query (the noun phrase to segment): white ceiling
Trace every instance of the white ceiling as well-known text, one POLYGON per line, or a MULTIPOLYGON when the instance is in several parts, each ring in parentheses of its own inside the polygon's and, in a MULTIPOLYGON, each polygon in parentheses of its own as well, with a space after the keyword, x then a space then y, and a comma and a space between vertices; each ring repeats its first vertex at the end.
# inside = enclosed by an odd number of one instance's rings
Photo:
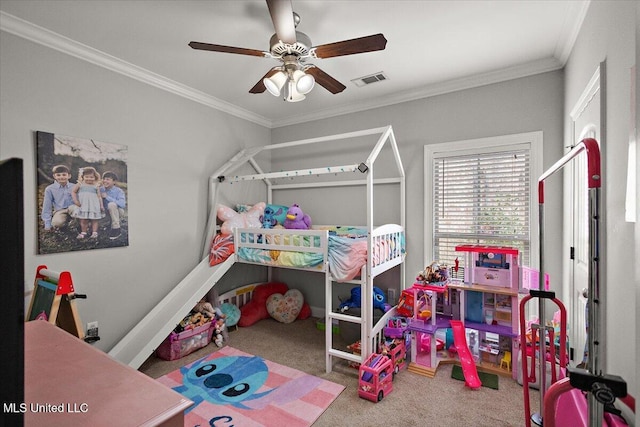
POLYGON ((562 68, 566 61, 589 4, 589 0, 493 1, 476 0, 466 1, 342 1, 293 0, 293 9, 302 17, 298 29, 310 36, 313 46, 380 33, 388 40, 385 51, 314 60, 314 64, 348 87, 341 93, 334 95, 317 85, 303 102, 288 103, 267 93, 251 94, 247 91, 272 67, 279 64, 276 60, 250 56, 193 50, 187 46, 191 40, 268 51, 273 28, 265 0, 190 1, 20 0, 1 0, 0 5, 0 29, 71 54, 194 100, 269 127, 276 127, 380 106, 562 68), (389 80, 358 88, 350 80, 383 71, 389 80))

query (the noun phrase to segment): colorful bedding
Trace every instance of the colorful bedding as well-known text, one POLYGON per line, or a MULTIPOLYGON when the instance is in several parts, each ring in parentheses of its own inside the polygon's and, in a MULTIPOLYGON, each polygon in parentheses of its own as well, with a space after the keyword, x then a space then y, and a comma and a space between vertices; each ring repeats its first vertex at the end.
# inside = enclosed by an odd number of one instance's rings
POLYGON ((329 234, 329 240, 328 261, 331 273, 336 281, 349 281, 360 275, 361 269, 367 260, 367 250, 368 244, 366 234, 363 236, 352 237, 329 234))
POLYGON ((268 250, 254 248, 240 247, 238 250, 238 257, 242 260, 249 262, 274 266, 287 267, 304 268, 313 267, 322 268, 323 257, 322 253, 268 250))
MULTIPOLYGON (((352 280, 360 275, 362 266, 366 264, 368 243, 366 230, 352 227, 333 226, 320 228, 329 231, 327 261, 334 280, 339 281, 347 281, 352 280)), ((241 261, 279 267, 314 269, 322 270, 323 266, 323 252, 303 251, 289 251, 240 246, 237 250, 237 255, 241 261)), ((306 248, 319 248, 319 237, 306 235, 302 234, 285 235, 251 234, 247 238, 255 236, 257 242, 252 241, 243 243, 262 243, 263 235, 267 244, 278 245, 294 245, 306 248)), ((397 242, 393 239, 379 239, 374 241, 373 258, 374 265, 378 265, 391 257, 397 256, 397 251, 404 251, 404 241, 397 242)), ((218 263, 224 260, 216 246, 216 254, 212 244, 211 265, 215 265, 214 260, 218 263)), ((227 245, 224 255, 229 256, 230 252, 227 245)))
MULTIPOLYGON (((350 227, 333 226, 318 228, 329 231, 327 261, 334 280, 339 281, 350 281, 359 275, 362 267, 367 261, 367 230, 350 227)), ((259 263, 272 266, 301 268, 322 269, 323 254, 319 252, 307 252, 268 250, 253 248, 239 247, 237 256, 242 260, 259 263)), ((284 237, 284 244, 294 244, 311 247, 319 246, 318 242, 310 242, 309 239, 318 239, 317 236, 293 235, 284 237), (296 242, 288 242, 289 238, 294 239, 296 242)), ((268 237, 267 243, 282 244, 277 240, 271 242, 268 237)), ((269 236, 274 238, 280 236, 269 236)))

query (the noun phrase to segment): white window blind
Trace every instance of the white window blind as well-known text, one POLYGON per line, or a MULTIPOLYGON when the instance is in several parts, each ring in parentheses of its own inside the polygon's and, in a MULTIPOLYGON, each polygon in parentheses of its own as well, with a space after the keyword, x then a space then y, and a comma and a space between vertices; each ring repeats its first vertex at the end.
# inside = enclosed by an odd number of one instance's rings
POLYGON ((431 169, 432 177, 432 192, 431 196, 432 222, 429 226, 433 227, 433 259, 452 266, 455 259, 461 255, 454 248, 462 244, 477 244, 497 246, 511 246, 519 249, 521 262, 525 265, 530 265, 531 239, 530 209, 531 205, 531 161, 530 144, 526 143, 467 150, 449 153, 445 152, 433 153, 431 169))

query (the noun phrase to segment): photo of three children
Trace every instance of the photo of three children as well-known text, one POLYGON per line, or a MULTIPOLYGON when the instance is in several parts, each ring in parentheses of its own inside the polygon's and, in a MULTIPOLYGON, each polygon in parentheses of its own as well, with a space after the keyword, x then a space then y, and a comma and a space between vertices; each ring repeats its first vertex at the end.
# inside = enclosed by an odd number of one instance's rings
POLYGON ((118 172, 126 174, 126 147, 69 137, 62 137, 48 133, 37 132, 38 152, 38 189, 41 226, 39 230, 39 253, 51 253, 128 245, 128 225, 126 220, 127 198, 126 193, 127 187, 126 182, 120 181, 118 172), (74 170, 77 170, 77 180, 73 182, 74 170), (67 156, 65 152, 74 153, 74 156, 67 156), (99 172, 99 168, 104 168, 103 173, 99 172), (96 157, 96 146, 99 153, 96 157), (55 161, 62 162, 51 165, 55 161), (50 171, 47 177, 46 170, 50 171))

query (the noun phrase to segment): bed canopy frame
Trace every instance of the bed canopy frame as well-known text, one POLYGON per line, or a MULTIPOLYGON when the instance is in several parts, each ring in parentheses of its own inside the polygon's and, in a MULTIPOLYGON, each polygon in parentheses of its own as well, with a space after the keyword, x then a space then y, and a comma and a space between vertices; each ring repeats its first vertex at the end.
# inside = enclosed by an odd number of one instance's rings
MULTIPOLYGON (((374 241, 382 233, 387 233, 388 228, 380 227, 376 229, 374 222, 374 186, 384 184, 396 184, 400 186, 398 208, 400 218, 399 225, 404 231, 406 216, 405 174, 392 127, 390 125, 383 127, 244 149, 234 156, 209 178, 209 197, 207 232, 203 248, 203 256, 208 256, 211 241, 217 231, 216 216, 222 186, 240 182, 261 182, 266 185, 267 203, 272 203, 273 191, 282 190, 356 186, 364 187, 366 194, 366 227, 369 238, 366 264, 362 267, 361 280, 349 283, 361 283, 362 301, 370 301, 361 305, 361 317, 333 312, 330 304, 333 299, 331 274, 325 271, 325 325, 331 325, 333 320, 338 320, 360 324, 361 332, 361 354, 357 355, 333 348, 332 327, 326 327, 326 370, 330 373, 333 356, 359 363, 370 354, 383 338, 380 325, 385 322, 379 321, 377 326, 373 321, 373 280, 378 274, 400 264, 400 291, 404 288, 405 278, 404 255, 382 265, 374 260, 374 241), (256 160, 256 156, 266 151, 275 151, 297 147, 376 135, 377 139, 367 158, 360 163, 346 164, 272 172, 264 172, 256 160), (385 146, 391 149, 395 163, 394 177, 374 179, 374 170, 376 161, 385 146), (364 176, 360 179, 328 180, 322 178, 331 175, 340 175, 346 173, 354 173, 364 176), (302 177, 314 177, 313 182, 304 182, 277 184, 273 181, 280 178, 296 179, 302 177), (233 175, 236 171, 248 164, 253 168, 256 174, 242 175, 233 175)), ((394 310, 385 315, 385 319, 394 314, 394 310)), ((248 230, 237 229, 242 233, 248 230)), ((272 268, 268 270, 270 277, 272 268)))

